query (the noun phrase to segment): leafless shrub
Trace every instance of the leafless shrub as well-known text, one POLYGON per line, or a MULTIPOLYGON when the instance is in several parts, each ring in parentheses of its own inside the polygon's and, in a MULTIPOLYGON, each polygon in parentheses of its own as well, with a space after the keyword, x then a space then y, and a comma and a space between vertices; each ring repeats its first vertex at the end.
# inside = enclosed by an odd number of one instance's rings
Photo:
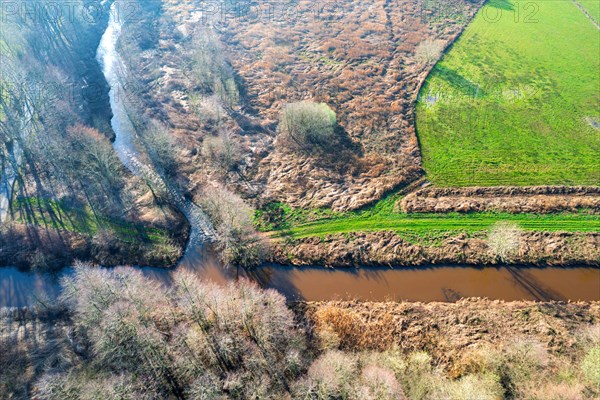
POLYGON ((154 166, 168 176, 175 176, 177 172, 179 163, 177 157, 178 149, 174 142, 172 137, 169 133, 167 128, 156 123, 151 123, 143 136, 143 143, 154 166))
POLYGON ((394 372, 386 368, 374 365, 369 365, 363 369, 360 380, 361 384, 357 391, 356 399, 375 400, 402 400, 406 398, 401 387, 396 378, 394 372))
POLYGON ((335 350, 325 353, 315 360, 308 370, 307 381, 301 386, 301 390, 306 393, 313 394, 318 399, 341 398, 349 398, 354 392, 354 383, 359 372, 358 357, 354 355, 335 350))
POLYGON ((427 352, 414 352, 408 356, 405 368, 400 375, 400 381, 405 389, 407 396, 412 399, 436 398, 433 395, 439 384, 439 379, 432 367, 432 358, 427 352))
POLYGON ((220 127, 226 113, 221 103, 221 101, 217 95, 207 96, 209 97, 203 96, 191 95, 190 97, 192 109, 200 120, 206 124, 213 127, 220 127))
POLYGON ((63 373, 56 373, 48 373, 43 375, 36 383, 35 388, 41 397, 47 399, 74 399, 75 397, 80 395, 80 390, 69 380, 67 375, 63 373))
POLYGON ((444 49, 444 41, 440 40, 435 40, 430 38, 425 40, 418 45, 415 50, 415 57, 416 61, 422 64, 429 65, 434 64, 440 57, 444 49))
POLYGON ((227 173, 236 169, 241 158, 241 149, 239 144, 228 131, 223 131, 216 137, 208 137, 204 140, 202 150, 203 156, 207 158, 213 166, 223 173, 227 173))
POLYGON ((590 326, 586 326, 580 329, 576 332, 576 336, 577 342, 585 351, 596 345, 600 345, 600 322, 590 326))
POLYGON ((35 384, 35 390, 39 397, 48 400, 68 400, 91 399, 116 400, 125 398, 142 400, 154 398, 151 393, 146 392, 143 388, 135 384, 131 376, 123 374, 116 375, 99 373, 93 376, 86 376, 85 373, 78 373, 73 371, 66 373, 48 373, 42 376, 35 384))
POLYGON ((197 378, 192 385, 188 392, 189 400, 215 400, 226 399, 225 395, 222 390, 222 385, 219 378, 209 373, 205 373, 205 374, 197 378))
POLYGON ((161 260, 163 264, 169 265, 175 263, 182 255, 182 248, 172 239, 168 239, 157 243, 153 243, 146 251, 146 259, 151 260, 161 260))
POLYGON ((584 375, 588 382, 600 391, 600 345, 596 345, 590 349, 590 350, 585 356, 581 364, 581 368, 584 375))
POLYGON ((266 243, 260 235, 255 231, 252 219, 253 211, 241 198, 221 187, 216 186, 204 191, 200 202, 210 217, 217 231, 217 241, 224 263, 250 268, 261 264, 266 257, 267 247, 266 243))
POLYGON ((104 265, 116 265, 125 253, 126 253, 127 249, 126 243, 122 241, 114 230, 109 228, 101 228, 92 238, 92 244, 91 249, 93 258, 104 265))
POLYGON ((503 262, 509 262, 518 250, 521 242, 522 231, 516 224, 508 222, 498 222, 492 227, 488 237, 488 245, 493 255, 503 262))
POLYGON ((467 375, 455 381, 445 381, 439 385, 434 398, 446 398, 456 400, 470 400, 474 399, 481 400, 496 400, 503 397, 503 389, 499 381, 499 377, 493 374, 489 374, 467 375))
POLYGON ((49 269, 49 265, 53 262, 51 255, 47 254, 48 249, 36 249, 30 253, 28 257, 29 264, 31 269, 34 270, 44 271, 49 269))
POLYGON ((528 397, 524 398, 551 400, 579 400, 587 398, 584 394, 584 385, 579 382, 573 382, 545 383, 536 382, 528 393, 528 397))
POLYGON ((363 363, 370 365, 376 365, 391 370, 398 377, 402 375, 407 370, 408 364, 406 357, 402 352, 398 346, 393 346, 392 349, 381 352, 371 352, 363 355, 363 363))
POLYGON ((366 353, 358 354, 331 350, 324 353, 312 363, 308 371, 306 378, 298 382, 294 390, 295 398, 332 399, 367 400, 371 399, 392 400, 402 400, 406 398, 398 381, 394 370, 384 365, 386 356, 381 353, 366 353))
POLYGON ((550 361, 550 356, 544 345, 536 340, 526 337, 524 338, 516 338, 510 341, 502 350, 502 354, 501 361, 496 374, 502 377, 504 387, 506 392, 510 393, 512 396, 520 398, 532 387, 537 385, 536 379, 540 379, 539 374, 548 368, 550 361))
POLYGON ((319 349, 323 351, 329 350, 338 349, 340 345, 340 339, 338 335, 332 327, 327 325, 315 331, 315 335, 319 346, 319 349))
POLYGON ((483 345, 465 350, 458 361, 454 365, 451 374, 455 376, 463 376, 469 374, 483 373, 487 371, 496 371, 499 369, 502 362, 502 354, 500 350, 488 345, 483 345))

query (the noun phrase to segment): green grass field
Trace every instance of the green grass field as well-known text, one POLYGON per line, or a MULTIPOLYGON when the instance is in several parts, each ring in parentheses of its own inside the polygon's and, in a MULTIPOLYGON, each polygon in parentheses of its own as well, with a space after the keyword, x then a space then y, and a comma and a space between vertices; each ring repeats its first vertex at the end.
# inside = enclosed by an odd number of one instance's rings
MULTIPOLYGON (((417 111, 417 128, 422 150, 424 166, 430 180, 438 186, 468 186, 578 184, 596 185, 600 183, 600 58, 600 32, 571 0, 543 0, 532 2, 518 2, 510 0, 491 0, 480 11, 462 36, 436 66, 421 91, 417 111)), ((591 13, 599 13, 599 0, 580 0, 591 13)))

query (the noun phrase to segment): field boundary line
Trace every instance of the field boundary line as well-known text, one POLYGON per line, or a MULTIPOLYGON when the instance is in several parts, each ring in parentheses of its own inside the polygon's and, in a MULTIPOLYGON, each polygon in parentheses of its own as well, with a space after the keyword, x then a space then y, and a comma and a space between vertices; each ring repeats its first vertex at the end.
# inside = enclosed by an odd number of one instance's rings
POLYGON ((573 2, 584 14, 594 25, 599 31, 600 29, 600 23, 591 15, 590 14, 577 0, 572 0, 573 2))

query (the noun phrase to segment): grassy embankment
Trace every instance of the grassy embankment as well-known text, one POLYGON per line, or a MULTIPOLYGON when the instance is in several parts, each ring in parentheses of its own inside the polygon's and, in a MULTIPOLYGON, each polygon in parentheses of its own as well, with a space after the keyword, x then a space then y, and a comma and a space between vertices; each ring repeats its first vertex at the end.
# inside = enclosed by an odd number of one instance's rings
MULTIPOLYGON (((598 184, 600 180, 600 163, 597 156, 600 151, 599 79, 600 60, 599 56, 600 36, 595 25, 570 1, 543 1, 527 4, 509 0, 491 0, 479 13, 461 37, 433 70, 422 90, 417 110, 417 127, 423 155, 424 167, 430 180, 438 186, 492 186, 499 185, 598 184)), ((598 1, 581 1, 594 16, 599 13, 598 1)))
POLYGON ((400 199, 400 195, 392 194, 374 205, 361 210, 343 213, 335 213, 325 209, 305 210, 293 210, 283 205, 272 205, 270 214, 279 216, 271 219, 271 223, 265 223, 267 210, 258 211, 255 219, 260 230, 267 231, 273 238, 289 236, 296 238, 360 231, 374 231, 391 230, 407 236, 425 239, 433 239, 448 232, 458 232, 474 233, 488 230, 497 221, 513 221, 525 230, 542 231, 600 232, 600 217, 586 212, 576 213, 538 214, 480 213, 461 214, 457 213, 439 214, 408 214, 395 211, 394 204, 400 199))
POLYGON ((70 207, 61 202, 46 200, 41 204, 35 197, 25 199, 18 199, 15 204, 15 209, 20 210, 15 218, 14 223, 31 224, 45 228, 68 231, 92 236, 101 230, 109 230, 113 232, 122 240, 129 243, 134 243, 140 240, 155 244, 168 243, 170 239, 167 230, 145 226, 121 219, 111 218, 94 212, 90 207, 80 208, 70 207))

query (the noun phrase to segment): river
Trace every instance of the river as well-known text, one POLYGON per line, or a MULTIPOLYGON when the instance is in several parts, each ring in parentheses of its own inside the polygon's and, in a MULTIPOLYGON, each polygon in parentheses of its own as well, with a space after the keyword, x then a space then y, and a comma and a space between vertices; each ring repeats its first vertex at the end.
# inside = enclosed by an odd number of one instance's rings
MULTIPOLYGON (((250 273, 232 268, 225 269, 216 259, 213 253, 195 248, 188 250, 186 257, 178 267, 190 270, 207 280, 219 283, 225 283, 237 279, 251 279, 263 287, 277 289, 290 300, 324 301, 356 299, 374 301, 455 301, 462 297, 483 297, 508 301, 519 300, 600 301, 600 268, 565 268, 489 267, 481 268, 450 266, 402 269, 378 268, 346 269, 328 269, 320 267, 306 267, 300 268, 268 265, 258 268, 250 273)), ((22 272, 15 268, 0 268, 0 307, 18 307, 32 305, 40 298, 55 299, 60 292, 59 277, 73 273, 71 268, 65 268, 58 275, 22 272)), ((173 270, 169 269, 140 267, 143 274, 169 286, 173 270)))
MULTIPOLYGON (((308 267, 298 268, 274 265, 266 265, 249 272, 233 268, 224 268, 213 252, 207 250, 206 240, 212 233, 205 216, 199 208, 184 198, 177 189, 167 182, 163 182, 171 191, 174 202, 188 219, 192 227, 192 234, 182 260, 176 268, 189 270, 208 280, 223 284, 238 279, 249 279, 264 287, 278 290, 291 300, 321 301, 341 299, 355 299, 375 301, 396 300, 419 301, 455 301, 462 297, 484 297, 509 301, 514 300, 562 300, 583 301, 600 300, 600 269, 582 267, 578 268, 565 268, 491 267, 481 268, 450 266, 436 266, 416 268, 396 268, 329 269, 321 267, 308 267)), ((163 179, 138 160, 134 128, 119 97, 123 90, 121 75, 127 73, 117 51, 117 44, 121 29, 119 20, 112 15, 98 50, 98 59, 111 89, 109 94, 113 117, 111 124, 116 136, 114 147, 122 162, 136 175, 146 174, 145 178, 155 180, 163 179)), ((60 293, 60 278, 73 272, 72 268, 66 268, 57 274, 24 272, 14 268, 0 268, 0 307, 17 307, 33 305, 40 299, 54 300, 60 293)), ((174 269, 142 267, 136 267, 150 278, 158 280, 168 286, 174 269)), ((111 8, 114 14, 114 3, 111 8)))

